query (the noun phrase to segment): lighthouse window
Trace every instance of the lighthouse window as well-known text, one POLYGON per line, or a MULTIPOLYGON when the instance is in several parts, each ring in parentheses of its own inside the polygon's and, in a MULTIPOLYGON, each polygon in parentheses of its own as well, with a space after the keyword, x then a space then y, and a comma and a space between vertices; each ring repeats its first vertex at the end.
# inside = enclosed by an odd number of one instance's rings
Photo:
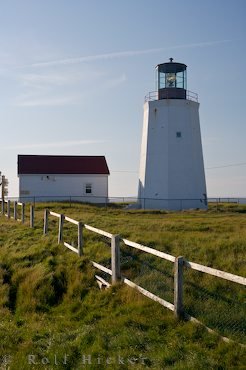
POLYGON ((177 138, 181 138, 182 136, 181 132, 176 132, 176 136, 177 138))

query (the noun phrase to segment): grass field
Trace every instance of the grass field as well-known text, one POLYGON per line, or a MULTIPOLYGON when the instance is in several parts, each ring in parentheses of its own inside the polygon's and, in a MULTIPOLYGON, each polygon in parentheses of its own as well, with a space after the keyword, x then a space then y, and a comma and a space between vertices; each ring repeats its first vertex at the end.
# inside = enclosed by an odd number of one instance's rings
MULTIPOLYGON (((45 238, 42 233, 44 207, 96 227, 176 256, 183 255, 186 259, 239 275, 245 276, 246 216, 246 206, 233 204, 216 206, 211 206, 208 212, 198 211, 175 212, 135 211, 125 210, 122 206, 103 208, 87 205, 51 204, 36 204, 35 211, 35 229, 30 228, 15 221, 0 217, 0 310, 1 314, 0 347, 0 368, 21 369, 132 369, 243 369, 246 362, 246 350, 235 343, 226 344, 218 336, 208 333, 203 327, 174 319, 172 312, 142 296, 135 291, 120 284, 104 291, 99 290, 94 277, 96 270, 91 267, 90 259, 109 265, 110 251, 104 238, 86 231, 85 236, 84 256, 80 258, 62 245, 57 245, 57 220, 52 220, 49 225, 50 232, 45 238)), ((221 334, 243 343, 245 339, 245 288, 193 271, 186 271, 185 276, 185 309, 221 334)), ((134 281, 173 303, 173 265, 122 246, 122 272, 134 281)), ((64 237, 68 242, 76 242, 76 227, 65 224, 64 237)))

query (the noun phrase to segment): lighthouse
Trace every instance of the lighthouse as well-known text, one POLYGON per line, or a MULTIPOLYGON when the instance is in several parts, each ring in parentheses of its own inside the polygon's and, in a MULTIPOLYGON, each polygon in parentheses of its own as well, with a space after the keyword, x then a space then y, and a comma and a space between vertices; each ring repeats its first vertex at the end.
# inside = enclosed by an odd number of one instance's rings
POLYGON ((198 95, 187 90, 187 65, 175 62, 170 58, 169 62, 156 65, 156 91, 149 93, 145 98, 139 175, 138 198, 138 205, 144 209, 166 209, 171 210, 194 209, 207 209, 207 196, 199 117, 198 95))

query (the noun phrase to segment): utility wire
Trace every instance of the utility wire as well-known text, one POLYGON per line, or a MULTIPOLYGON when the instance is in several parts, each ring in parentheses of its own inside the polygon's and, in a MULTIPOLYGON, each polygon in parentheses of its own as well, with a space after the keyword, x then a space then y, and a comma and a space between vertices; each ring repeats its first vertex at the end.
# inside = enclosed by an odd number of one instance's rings
MULTIPOLYGON (((225 168, 229 167, 233 167, 246 166, 246 162, 241 162, 243 163, 238 163, 225 165, 219 166, 209 167, 205 168, 206 170, 215 169, 225 168)), ((130 171, 124 170, 114 171, 115 170, 109 172, 116 173, 139 173, 136 171, 130 171)))
POLYGON ((206 168, 207 170, 212 169, 223 168, 232 167, 241 166, 245 166, 246 164, 246 162, 244 162, 242 163, 230 164, 226 165, 211 167, 206 168))

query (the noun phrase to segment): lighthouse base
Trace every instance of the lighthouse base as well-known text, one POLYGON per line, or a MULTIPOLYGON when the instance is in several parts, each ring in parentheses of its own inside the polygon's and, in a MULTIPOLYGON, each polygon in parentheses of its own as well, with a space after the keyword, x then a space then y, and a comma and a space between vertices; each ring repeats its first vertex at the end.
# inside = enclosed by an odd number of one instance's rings
POLYGON ((205 199, 196 199, 198 200, 192 199, 191 200, 185 199, 175 199, 171 200, 153 199, 138 199, 138 208, 149 210, 147 209, 154 210, 172 210, 176 211, 180 210, 197 209, 202 209, 207 210, 207 200, 205 199))

